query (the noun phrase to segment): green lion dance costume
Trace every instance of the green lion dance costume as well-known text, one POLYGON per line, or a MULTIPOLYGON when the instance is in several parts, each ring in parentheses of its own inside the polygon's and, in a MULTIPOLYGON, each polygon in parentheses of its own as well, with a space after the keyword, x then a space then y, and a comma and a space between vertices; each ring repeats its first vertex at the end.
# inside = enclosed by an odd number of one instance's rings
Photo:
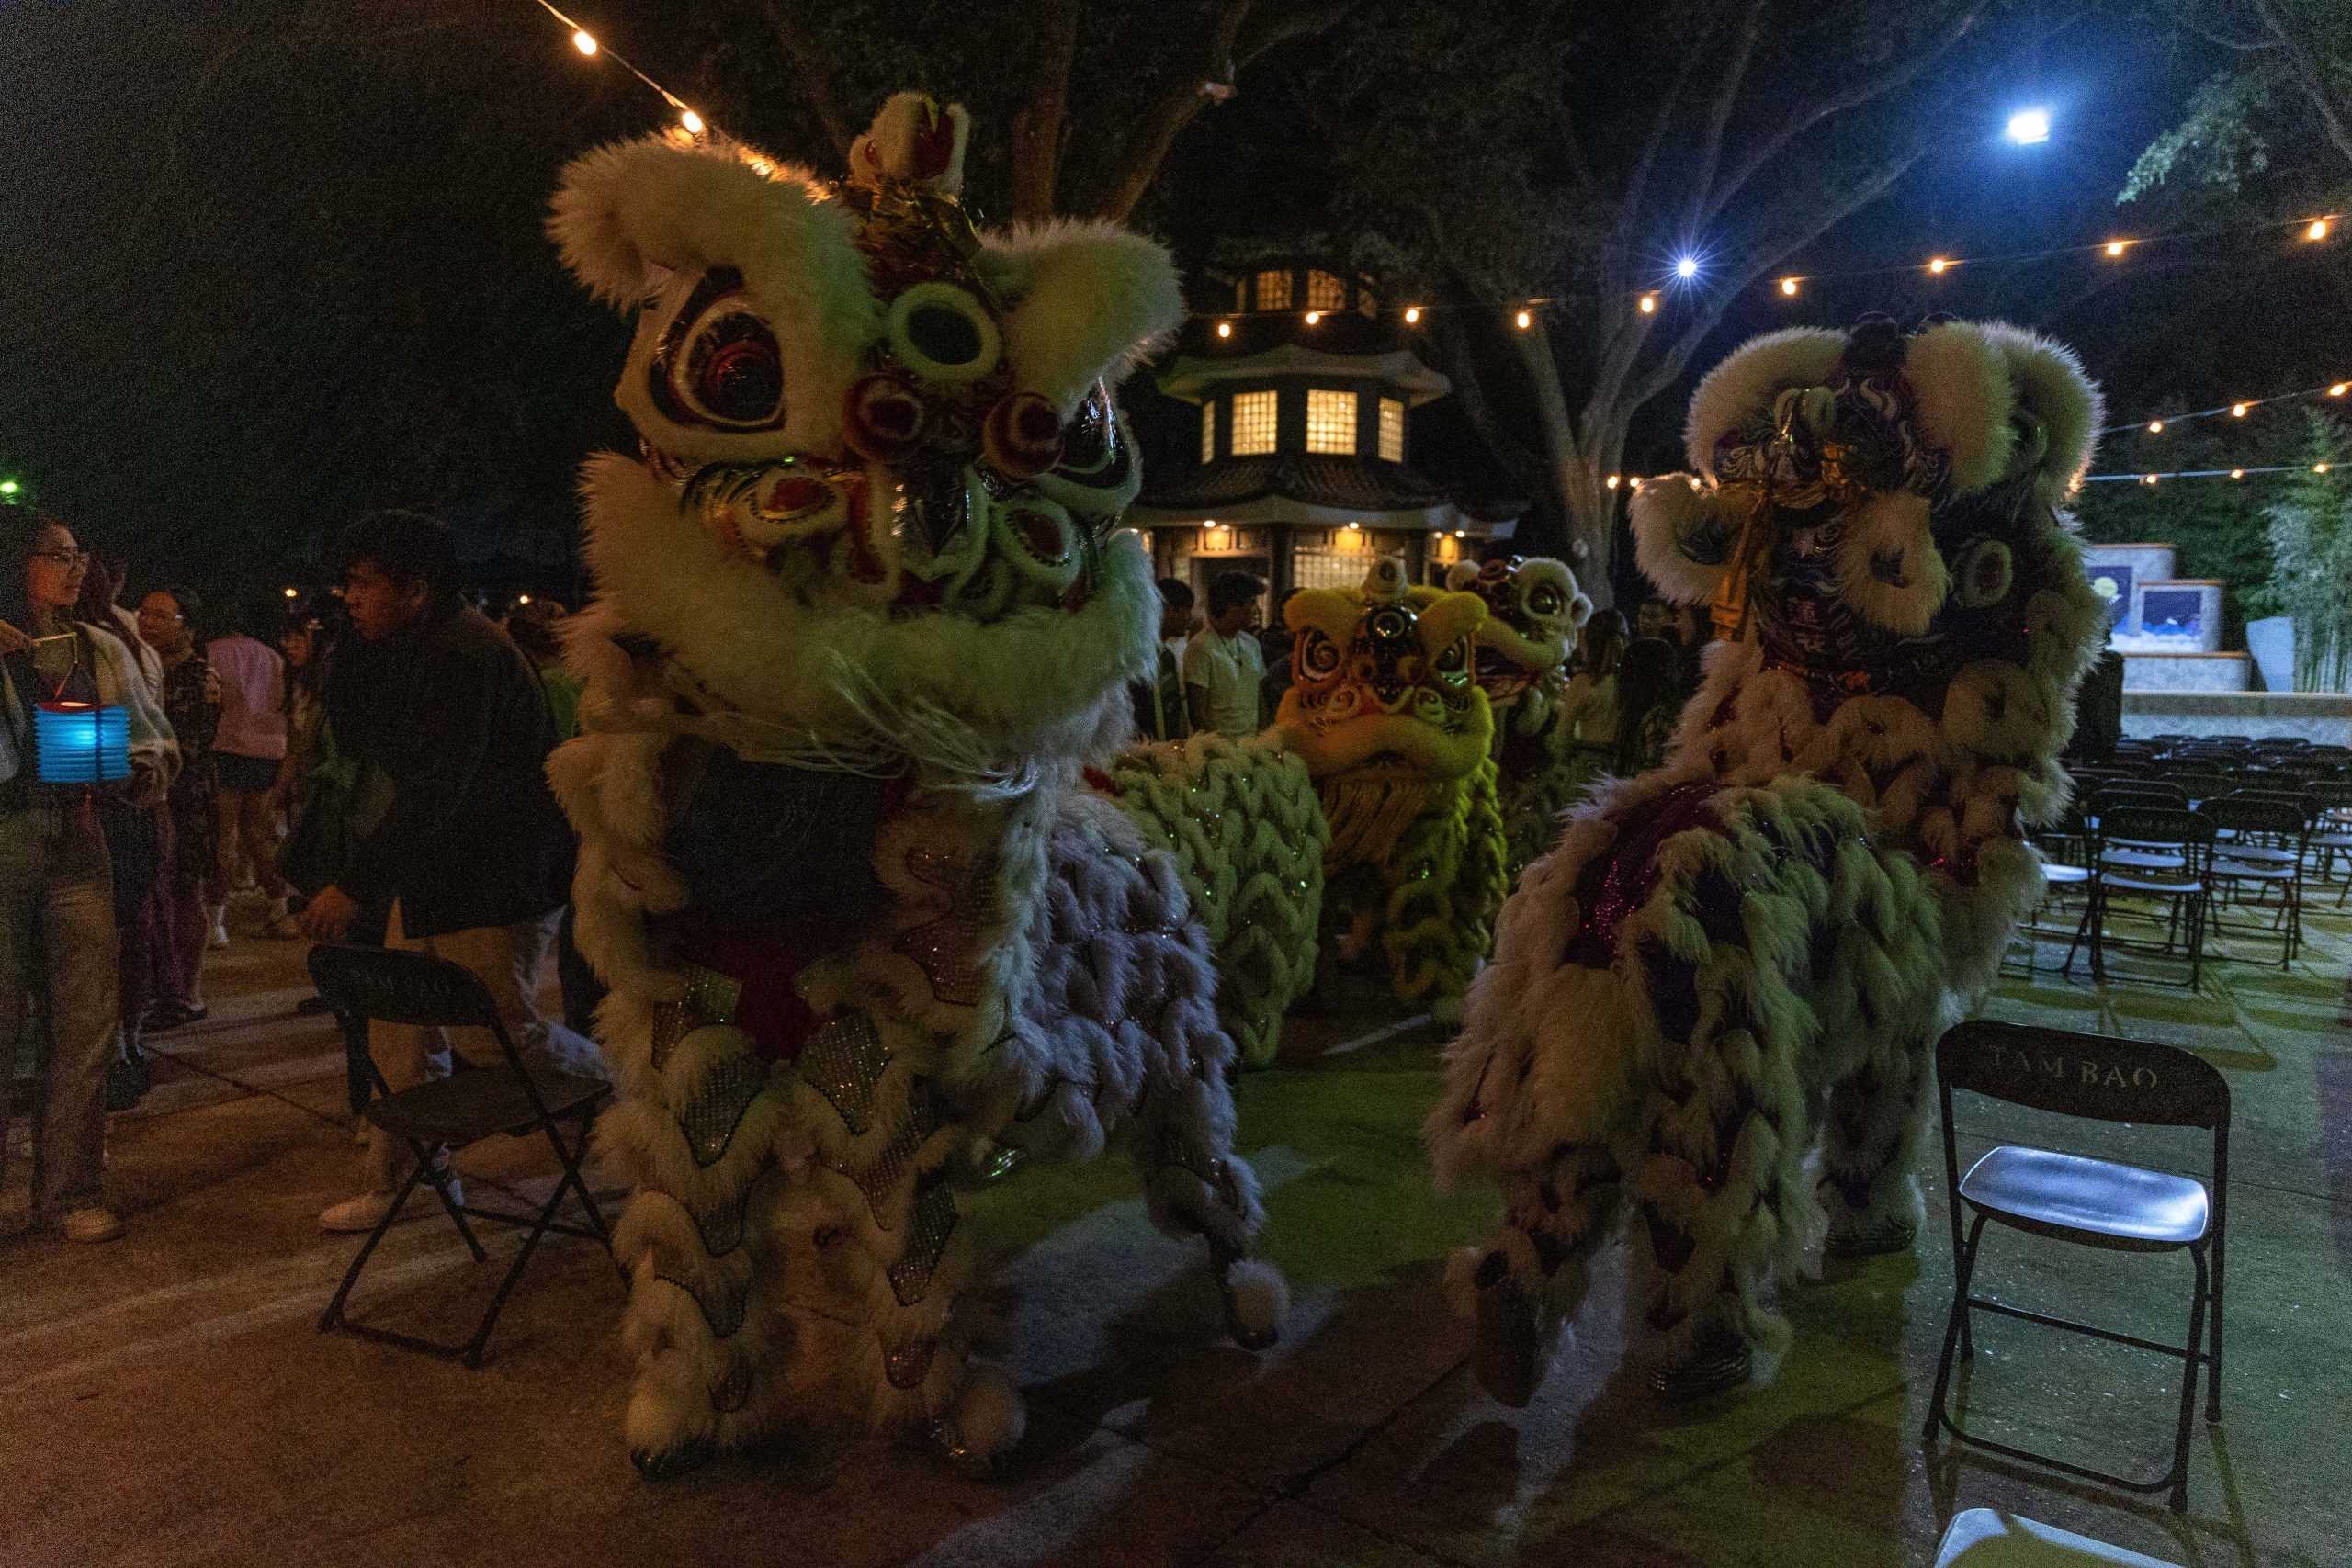
POLYGON ((2056 760, 2073 727, 2073 694, 2106 629, 2059 504, 2086 467, 2099 417, 2097 394, 2065 349, 2008 325, 1942 322, 1911 334, 1877 317, 1849 333, 1793 329, 1751 342, 1704 379, 1693 400, 1686 444, 1697 475, 1645 484, 1633 513, 1640 565, 1671 599, 1723 606, 1741 634, 1716 646, 1663 768, 1605 788, 1531 869, 1501 916, 1496 961, 1478 980, 1427 1134, 1441 1179, 1490 1171, 1503 1186, 1505 1222, 1491 1244, 1457 1254, 1448 1277, 1479 1323, 1481 1378, 1498 1397, 1524 1402, 1563 1324, 1580 1310, 1595 1251, 1625 1221, 1632 1252, 1625 1320, 1664 1393, 1688 1395, 1746 1381, 1752 1348, 1788 1333, 1771 1300, 1775 1277, 1826 1224, 1832 1247, 1859 1254, 1908 1247, 1920 1213, 1913 1161, 1926 1115, 1934 1042, 1988 987, 2015 921, 2039 897, 2043 878, 2023 830, 2055 818, 2070 789, 2056 760))
POLYGON ((1350 960, 1379 944, 1396 997, 1448 1021, 1459 1017, 1462 998, 1487 953, 1506 886, 1490 704, 1476 678, 1476 642, 1487 615, 1486 602, 1472 592, 1415 596, 1396 558, 1382 558, 1357 591, 1306 590, 1291 598, 1284 614, 1295 633, 1293 677, 1272 728, 1314 778, 1329 829, 1324 927, 1338 957, 1350 960))
POLYGON ((967 128, 964 111, 900 94, 853 149, 851 179, 831 186, 738 147, 659 138, 595 152, 568 169, 549 228, 582 281, 639 321, 616 399, 639 429, 642 457, 603 454, 585 468, 587 554, 600 595, 570 638, 590 732, 560 750, 550 771, 582 840, 575 895, 579 944, 612 988, 599 1029, 623 1089, 598 1138, 637 1181, 615 1243, 633 1282, 624 1335, 638 1361, 626 1436, 651 1476, 796 1426, 924 1432, 955 1459, 983 1464, 1020 1438, 1023 1406, 1006 1379, 968 1360, 969 1247, 950 1177, 975 1141, 1090 1156, 1126 1123, 1155 1223, 1209 1241, 1237 1338, 1269 1343, 1283 1306, 1280 1277, 1243 1255, 1261 1218, 1253 1175, 1231 1151, 1230 1040, 1217 1023, 1206 941, 1173 863, 1077 779, 1125 734, 1125 682, 1148 671, 1158 602, 1141 550, 1106 529, 1140 481, 1103 381, 1182 317, 1176 274, 1158 245, 1102 224, 978 235, 956 201, 967 128))

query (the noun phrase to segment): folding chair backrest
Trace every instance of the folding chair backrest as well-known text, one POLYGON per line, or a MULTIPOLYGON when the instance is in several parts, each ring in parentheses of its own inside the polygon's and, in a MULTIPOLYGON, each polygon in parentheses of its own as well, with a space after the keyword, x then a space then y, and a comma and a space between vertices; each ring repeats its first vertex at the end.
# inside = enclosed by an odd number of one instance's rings
POLYGON ((421 953, 379 948, 322 944, 310 950, 309 969, 319 994, 337 1011, 384 1021, 423 1026, 483 1026, 503 1033, 503 1022, 484 985, 475 975, 454 962, 421 953))
POLYGON ((2306 829, 2310 814, 2292 797, 2267 796, 2253 792, 2240 792, 2201 803, 2197 814, 2209 819, 2216 832, 2274 834, 2299 840, 2306 829))
POLYGON ((2309 792, 2322 809, 2330 811, 2352 809, 2352 781, 2339 780, 2321 780, 2311 785, 2309 792))
POLYGON ((2188 794, 2176 783, 2142 780, 2110 780, 2101 782, 2092 793, 2093 810, 2103 816, 2109 807, 2142 804, 2186 810, 2188 803, 2188 794))
POLYGON ((2191 1052, 2163 1043, 1976 1020, 1957 1025, 1937 1045, 1937 1070, 1945 1089, 1962 1089, 2033 1109, 2100 1121, 2225 1130, 2232 1115, 2228 1082, 2214 1066, 2191 1052))
POLYGON ((2236 786, 2235 783, 2226 773, 2172 768, 2164 773, 2165 779, 2179 789, 2190 803, 2213 798, 2232 792, 2236 786))

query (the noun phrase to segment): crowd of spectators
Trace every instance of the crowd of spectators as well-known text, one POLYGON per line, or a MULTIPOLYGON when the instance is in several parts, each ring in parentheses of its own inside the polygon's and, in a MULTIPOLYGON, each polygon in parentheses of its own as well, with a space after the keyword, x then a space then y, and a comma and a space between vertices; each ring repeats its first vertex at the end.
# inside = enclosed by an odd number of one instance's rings
MULTIPOLYGON (((232 935, 397 945, 453 959, 481 977, 526 1055, 594 1071, 594 1047, 580 1031, 539 1013, 538 977, 560 943, 573 844, 544 777, 547 753, 576 727, 577 686, 561 668, 558 602, 525 601, 498 626, 461 598, 450 534, 438 520, 406 513, 372 513, 345 529, 334 550, 335 593, 289 602, 270 625, 167 582, 123 605, 125 583, 56 519, 0 507, 0 1178, 14 1146, 30 1149, 33 1217, 83 1242, 123 1234, 103 1190, 106 1116, 134 1105, 150 1089, 147 1041, 205 1021, 204 964, 232 935), (43 779, 36 716, 43 705, 74 702, 121 708, 128 718, 130 777, 91 784, 43 779)), ((379 1073, 396 1089, 448 1069, 449 1055, 495 1061, 492 1041, 377 1024, 368 1037, 379 1073)), ((400 1175, 394 1151, 379 1140, 365 1146, 352 1196, 321 1216, 328 1230, 372 1228, 400 1175)), ((566 1016, 583 1028, 596 992, 584 965, 565 953, 566 1016)))

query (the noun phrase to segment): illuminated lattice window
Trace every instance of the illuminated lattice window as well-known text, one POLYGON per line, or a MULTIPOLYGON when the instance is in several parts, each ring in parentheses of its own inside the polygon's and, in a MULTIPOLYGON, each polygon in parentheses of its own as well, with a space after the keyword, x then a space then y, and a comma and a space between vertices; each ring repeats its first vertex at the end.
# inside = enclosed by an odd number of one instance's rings
POLYGON ((1382 459, 1393 462, 1404 462, 1405 446, 1405 405, 1401 400, 1383 398, 1378 402, 1378 455, 1382 459))
POLYGON ((1310 270, 1306 276, 1306 308, 1312 310, 1334 310, 1345 308, 1346 293, 1344 282, 1334 275, 1319 270, 1310 270))
POLYGON ((1312 453, 1352 455, 1356 448, 1356 398, 1353 392, 1311 389, 1307 394, 1306 450, 1312 453))
POLYGON ((1292 297, 1291 277, 1287 271, 1268 270, 1258 273, 1255 277, 1256 307, 1262 310, 1285 310, 1290 308, 1292 297))
POLYGON ((1201 408, 1200 449, 1200 461, 1205 465, 1215 459, 1216 412, 1214 401, 1204 401, 1201 408))
POLYGON ((1232 422, 1229 448, 1230 456, 1269 455, 1276 450, 1277 393, 1270 390, 1237 394, 1232 400, 1232 422))
POLYGON ((1300 547, 1293 555, 1292 581, 1295 587, 1312 588, 1350 589, 1360 585, 1366 574, 1363 553, 1345 553, 1336 550, 1300 547))
POLYGON ((1360 277, 1358 284, 1358 310, 1366 317, 1376 317, 1378 310, 1378 301, 1376 294, 1369 280, 1360 277))

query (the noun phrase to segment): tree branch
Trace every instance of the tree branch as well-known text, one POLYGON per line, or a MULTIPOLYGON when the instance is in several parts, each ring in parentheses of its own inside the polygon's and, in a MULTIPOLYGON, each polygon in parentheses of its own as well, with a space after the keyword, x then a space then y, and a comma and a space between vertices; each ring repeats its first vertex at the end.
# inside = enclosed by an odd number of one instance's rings
POLYGON ((1014 118, 1012 131, 1013 220, 1042 224, 1055 215, 1060 148, 1067 112, 1069 90, 1084 0, 1039 0, 1028 94, 1014 118))
POLYGON ((1720 163, 1725 131, 1736 107, 1761 32, 1766 0, 1750 0, 1735 43, 1732 57, 1718 83, 1709 107, 1708 120, 1701 141, 1700 162, 1690 182, 1690 205, 1685 229, 1694 234, 1702 220, 1720 163))
POLYGON ((2347 126, 2342 104, 2337 101, 2321 64, 2306 41, 2291 31, 2291 19, 2282 14, 2275 0, 2252 0, 2253 10, 2285 50, 2293 75, 2322 120, 2328 141, 2347 162, 2352 162, 2352 126, 2347 126))
POLYGON ((855 132, 842 113, 826 57, 792 26, 778 0, 762 0, 761 7, 778 49, 836 154, 845 164, 855 132))
POLYGON ((1710 193, 1695 228, 1713 220, 1760 170, 1776 159, 1797 137, 1825 120, 1870 103, 1905 86, 1932 66, 1973 28, 1988 0, 1970 0, 1928 44, 1907 52, 1885 71, 1855 83, 1842 92, 1798 107, 1777 130, 1755 142, 1717 190, 1710 193))
POLYGON ((1204 84, 1233 81, 1247 66, 1277 44, 1328 30, 1350 10, 1355 0, 1216 0, 1195 65, 1170 70, 1162 90, 1135 118, 1135 127, 1121 148, 1117 169, 1104 196, 1091 207, 1093 216, 1125 221, 1153 183, 1178 136, 1208 101, 1204 84))

